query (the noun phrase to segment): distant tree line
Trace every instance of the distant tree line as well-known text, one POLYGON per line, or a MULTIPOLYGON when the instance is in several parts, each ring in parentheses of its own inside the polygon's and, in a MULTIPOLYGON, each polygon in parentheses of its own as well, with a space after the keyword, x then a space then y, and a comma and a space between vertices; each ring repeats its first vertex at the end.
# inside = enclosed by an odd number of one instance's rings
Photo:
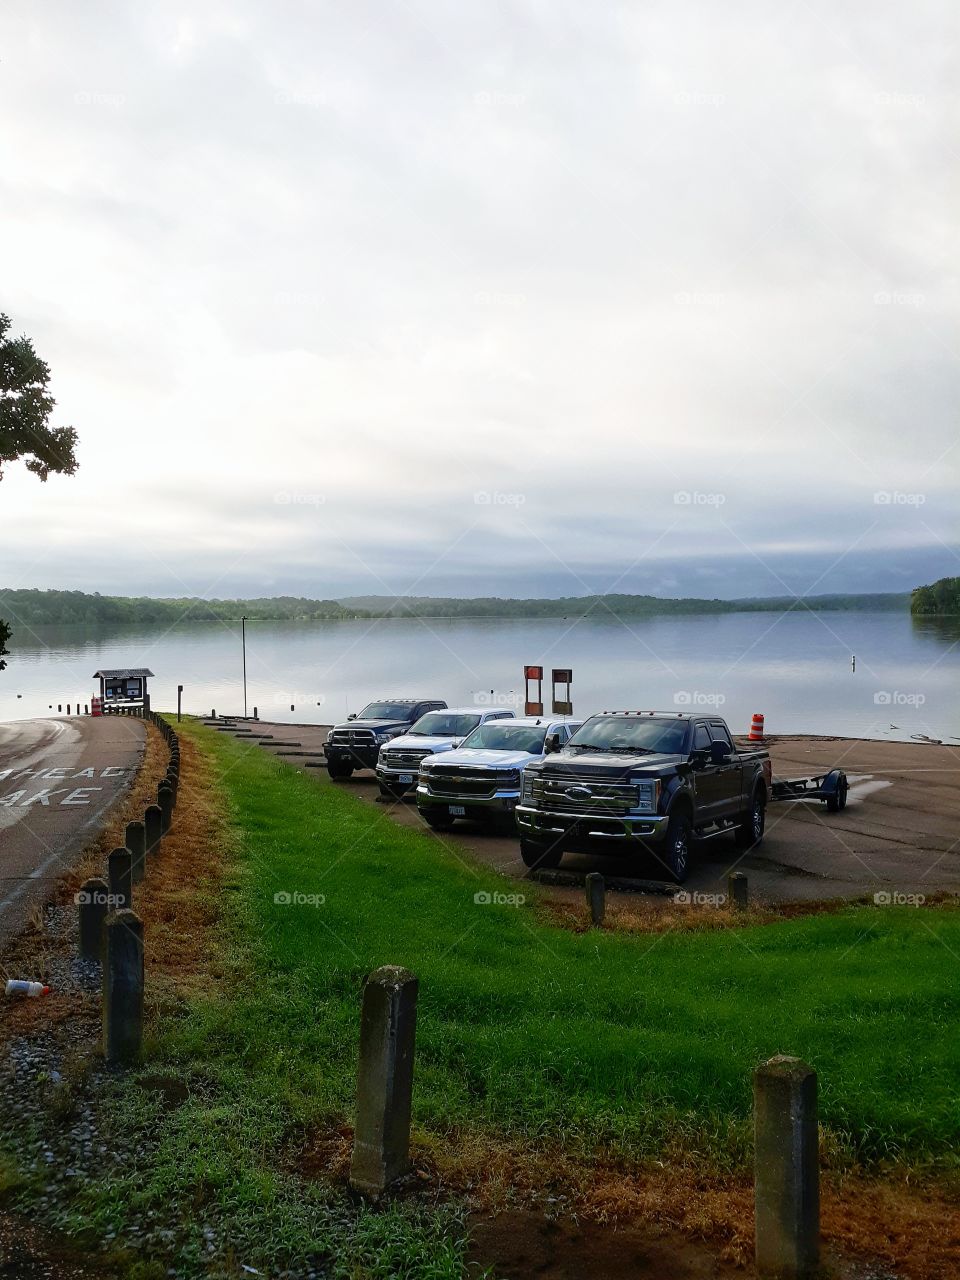
POLYGON ((911 593, 911 612, 915 615, 960 615, 960 577, 945 577, 932 584, 918 587, 911 593))
POLYGON ((907 610, 911 597, 900 594, 827 595, 798 600, 792 597, 731 600, 686 598, 667 599, 646 595, 615 594, 551 599, 388 597, 357 597, 336 601, 287 596, 249 599, 216 600, 112 596, 76 591, 24 589, 0 590, 0 608, 15 625, 110 625, 223 621, 238 620, 242 615, 252 620, 295 620, 394 617, 466 618, 489 617, 543 618, 552 617, 624 617, 736 613, 748 611, 779 612, 794 610, 907 610))
POLYGON ((0 606, 16 625, 115 625, 149 623, 174 623, 178 621, 234 621, 244 615, 249 619, 314 619, 354 617, 357 613, 334 601, 289 597, 225 600, 204 600, 196 598, 162 598, 110 596, 72 591, 26 589, 22 590, 0 590, 0 606))
POLYGON ((340 602, 351 609, 375 616, 450 617, 581 617, 588 613, 600 617, 611 614, 623 617, 689 614, 724 614, 749 611, 780 612, 787 610, 907 610, 910 598, 906 593, 876 593, 868 594, 826 595, 807 598, 783 597, 733 600, 689 598, 663 598, 647 595, 610 594, 549 599, 391 597, 367 596, 345 598, 340 602))

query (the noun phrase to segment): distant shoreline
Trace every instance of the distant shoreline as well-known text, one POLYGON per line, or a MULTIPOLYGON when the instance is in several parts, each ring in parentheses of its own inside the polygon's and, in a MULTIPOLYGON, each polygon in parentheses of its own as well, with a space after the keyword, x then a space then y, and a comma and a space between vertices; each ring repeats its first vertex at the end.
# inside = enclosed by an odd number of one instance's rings
POLYGON ((16 629, 44 626, 113 626, 162 624, 168 626, 184 622, 239 623, 242 617, 249 621, 381 621, 411 618, 436 622, 450 620, 575 620, 610 617, 620 620, 759 613, 910 612, 909 593, 826 594, 807 598, 788 596, 729 599, 677 598, 621 594, 549 598, 473 598, 360 596, 335 600, 285 596, 248 599, 204 600, 196 597, 170 598, 106 596, 78 591, 0 590, 0 615, 16 629))

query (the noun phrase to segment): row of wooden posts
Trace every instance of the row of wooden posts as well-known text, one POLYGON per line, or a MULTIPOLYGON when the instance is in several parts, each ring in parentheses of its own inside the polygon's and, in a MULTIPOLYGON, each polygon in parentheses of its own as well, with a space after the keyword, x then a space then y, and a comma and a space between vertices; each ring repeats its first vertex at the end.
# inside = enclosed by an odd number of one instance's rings
MULTIPOLYGON (((753 1072, 754 1123, 755 1251, 758 1274, 771 1280, 812 1280, 819 1268, 819 1177, 817 1073, 798 1058, 776 1055, 753 1072)), ((418 989, 418 978, 403 968, 388 965, 373 972, 365 982, 362 1001, 355 1135, 350 1172, 351 1185, 363 1194, 377 1199, 408 1170, 418 989)))
POLYGON ((138 707, 117 709, 117 714, 138 717, 153 723, 165 738, 170 752, 165 776, 157 786, 157 802, 146 807, 142 821, 132 821, 126 825, 124 846, 114 849, 108 857, 107 879, 96 877, 87 880, 77 894, 80 950, 82 956, 102 962, 102 990, 103 1048, 106 1061, 119 1063, 135 1061, 141 1053, 143 1033, 144 952, 142 920, 133 909, 134 886, 144 879, 149 862, 160 850, 162 839, 171 829, 180 781, 180 748, 177 733, 154 712, 138 707))
MULTIPOLYGON (((592 872, 585 875, 585 895, 587 908, 592 926, 598 928, 603 925, 606 909, 606 881, 600 873, 592 872)), ((749 904, 748 876, 741 872, 731 872, 727 878, 727 889, 726 902, 736 911, 746 911, 749 904)))

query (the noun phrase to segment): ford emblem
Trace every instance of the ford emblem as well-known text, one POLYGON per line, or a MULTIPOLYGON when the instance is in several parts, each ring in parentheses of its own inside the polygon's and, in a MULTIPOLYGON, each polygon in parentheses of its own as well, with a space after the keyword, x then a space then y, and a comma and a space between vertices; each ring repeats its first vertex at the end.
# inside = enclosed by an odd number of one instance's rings
POLYGON ((589 800, 593 795, 593 789, 587 786, 575 785, 565 789, 565 795, 571 799, 576 800, 589 800))

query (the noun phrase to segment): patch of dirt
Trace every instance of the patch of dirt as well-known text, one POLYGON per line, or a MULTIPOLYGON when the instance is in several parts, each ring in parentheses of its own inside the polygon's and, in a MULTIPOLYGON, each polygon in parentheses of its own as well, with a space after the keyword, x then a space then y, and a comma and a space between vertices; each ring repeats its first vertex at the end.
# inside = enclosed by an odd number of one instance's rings
MULTIPOLYGON (((580 1159, 559 1148, 532 1149, 500 1143, 488 1136, 451 1135, 441 1138, 414 1135, 412 1171, 396 1188, 398 1198, 461 1196, 472 1209, 473 1264, 491 1266, 500 1280, 534 1276, 558 1280, 586 1275, 695 1278, 753 1274, 753 1187, 748 1179, 715 1172, 678 1152, 660 1164, 640 1166, 621 1161, 580 1159)), ((824 1174, 821 1187, 821 1220, 826 1272, 840 1280, 892 1276, 907 1280, 955 1280, 960 1274, 960 1194, 933 1182, 917 1183, 906 1177, 881 1179, 824 1174)), ((302 1177, 338 1183, 347 1183, 353 1135, 349 1126, 334 1124, 307 1134, 292 1163, 302 1177)))
MULTIPOLYGON (((772 904, 756 901, 743 911, 735 911, 726 906, 675 903, 670 897, 626 897, 609 898, 603 926, 603 931, 631 933, 700 932, 747 928, 783 922, 811 915, 823 916, 840 913, 858 905, 872 905, 871 898, 817 900, 772 904)), ((592 929, 583 903, 544 897, 538 905, 547 923, 577 933, 588 933, 592 929)), ((960 906, 956 894, 938 893, 929 895, 920 910, 959 910, 960 906)))

